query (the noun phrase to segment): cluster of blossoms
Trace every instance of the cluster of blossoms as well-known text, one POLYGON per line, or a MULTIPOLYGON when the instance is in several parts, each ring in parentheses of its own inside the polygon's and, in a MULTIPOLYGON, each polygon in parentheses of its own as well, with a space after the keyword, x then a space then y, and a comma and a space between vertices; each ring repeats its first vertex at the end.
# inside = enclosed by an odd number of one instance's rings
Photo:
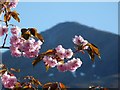
POLYGON ((13 75, 11 75, 6 72, 5 72, 1 78, 2 83, 5 88, 13 89, 17 81, 17 78, 13 75))
POLYGON ((20 29, 17 27, 13 27, 15 28, 11 28, 11 32, 13 35, 10 39, 10 45, 11 43, 10 49, 12 56, 20 57, 22 55, 26 57, 30 58, 38 56, 39 50, 40 49, 42 44, 43 44, 40 40, 36 41, 34 40, 36 39, 31 38, 28 40, 26 40, 20 36, 18 36, 20 29))
POLYGON ((79 35, 80 36, 75 35, 74 39, 73 37, 73 42, 75 45, 83 47, 82 49, 84 50, 89 48, 88 47, 88 46, 85 45, 89 42, 88 41, 83 39, 83 37, 79 35))
POLYGON ((7 33, 8 33, 8 28, 5 26, 0 26, 0 36, 2 36, 7 33))
POLYGON ((59 46, 55 48, 56 52, 56 56, 57 55, 62 59, 66 59, 64 58, 68 59, 72 57, 73 55, 73 53, 71 49, 66 49, 61 46, 63 45, 57 45, 59 46))
POLYGON ((63 72, 68 71, 75 72, 77 68, 78 69, 80 66, 81 68, 82 62, 79 58, 76 59, 74 58, 70 60, 63 64, 61 63, 58 64, 57 67, 58 70, 63 72))
POLYGON ((17 5, 19 0, 0 0, 0 4, 2 4, 6 2, 10 2, 9 3, 6 7, 5 5, 4 8, 15 8, 17 5))
MULTIPOLYGON (((69 71, 73 72, 77 70, 76 69, 80 67, 82 63, 82 61, 78 58, 76 59, 74 58, 65 63, 58 62, 60 61, 53 56, 44 56, 43 60, 45 63, 45 65, 50 65, 48 66, 53 67, 57 66, 57 69, 62 72, 69 71)), ((70 49, 65 49, 61 46, 63 45, 60 45, 54 49, 56 50, 55 57, 57 55, 59 58, 63 60, 64 59, 68 59, 72 58, 73 54, 72 50, 70 49)))

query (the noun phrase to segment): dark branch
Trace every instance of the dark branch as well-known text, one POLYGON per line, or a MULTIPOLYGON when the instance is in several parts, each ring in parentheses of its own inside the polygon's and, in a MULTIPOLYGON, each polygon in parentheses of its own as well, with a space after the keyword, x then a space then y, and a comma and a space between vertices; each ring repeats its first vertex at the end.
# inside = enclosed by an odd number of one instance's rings
POLYGON ((9 49, 9 47, 5 47, 1 46, 0 49, 9 49))

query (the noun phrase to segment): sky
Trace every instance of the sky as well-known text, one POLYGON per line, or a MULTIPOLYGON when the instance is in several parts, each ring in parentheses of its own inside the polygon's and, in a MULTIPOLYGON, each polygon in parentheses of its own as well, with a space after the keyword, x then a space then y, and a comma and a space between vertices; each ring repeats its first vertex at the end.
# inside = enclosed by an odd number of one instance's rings
MULTIPOLYGON (((64 22, 70 21, 73 22, 77 22, 81 24, 96 28, 97 29, 104 31, 111 32, 117 34, 118 34, 118 3, 116 2, 19 2, 19 3, 15 9, 20 15, 21 22, 19 23, 12 19, 10 23, 14 24, 20 27, 21 28, 27 28, 34 27, 38 29, 38 32, 41 32, 50 28, 54 26, 59 23, 64 22)), ((9 44, 9 39, 7 42, 8 46, 9 44)), ((10 34, 8 38, 10 38, 11 35, 10 34)), ((1 42, 0 45, 2 44, 1 42)))
POLYGON ((118 21, 117 23, 118 17, 118 3, 116 2, 20 2, 17 7, 16 10, 20 13, 21 23, 17 25, 21 27, 27 27, 25 28, 32 27, 36 27, 40 32, 50 28, 59 23, 69 21, 74 21, 88 26, 93 27, 97 29, 114 33, 118 34, 118 21))

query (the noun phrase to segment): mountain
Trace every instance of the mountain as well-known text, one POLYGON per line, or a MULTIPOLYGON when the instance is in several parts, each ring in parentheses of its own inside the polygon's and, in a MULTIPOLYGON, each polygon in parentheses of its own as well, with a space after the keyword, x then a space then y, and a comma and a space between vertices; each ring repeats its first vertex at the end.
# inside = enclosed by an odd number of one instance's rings
POLYGON ((30 59, 23 57, 17 58, 13 57, 10 55, 10 51, 8 51, 2 54, 2 59, 4 64, 6 64, 9 68, 11 67, 16 68, 20 68, 21 70, 21 72, 17 74, 18 77, 22 77, 26 75, 32 75, 39 79, 40 81, 44 83, 52 81, 56 82, 62 82, 69 87, 83 88, 87 87, 86 88, 90 85, 101 85, 107 87, 114 88, 118 87, 118 80, 120 71, 118 71, 118 37, 120 40, 120 36, 108 32, 104 32, 91 27, 86 26, 75 22, 65 22, 56 25, 53 27, 41 33, 43 36, 45 40, 45 42, 43 46, 42 45, 42 50, 39 52, 43 52, 49 49, 52 49, 61 44, 66 48, 72 48, 74 51, 74 45, 72 41, 72 38, 76 35, 80 35, 82 36, 90 42, 95 44, 100 49, 101 55, 101 60, 96 57, 95 59, 95 63, 92 62, 89 57, 87 53, 85 54, 78 53, 75 57, 80 57, 83 62, 83 63, 82 67, 78 69, 75 73, 67 72, 63 73, 54 68, 49 70, 48 72, 45 71, 45 67, 43 63, 44 62, 41 62, 33 68, 32 63, 32 61, 35 59, 30 59))

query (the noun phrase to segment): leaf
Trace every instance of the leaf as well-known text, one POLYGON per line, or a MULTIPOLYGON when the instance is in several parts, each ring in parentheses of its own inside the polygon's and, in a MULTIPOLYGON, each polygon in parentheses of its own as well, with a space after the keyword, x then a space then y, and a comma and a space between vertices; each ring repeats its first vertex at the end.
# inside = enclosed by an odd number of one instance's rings
POLYGON ((34 66, 43 59, 44 55, 40 54, 40 56, 39 54, 37 58, 35 58, 35 59, 32 63, 33 67, 34 66))
POLYGON ((90 50, 92 49, 88 50, 87 50, 90 58, 93 62, 95 57, 95 56, 93 52, 90 50))
POLYGON ((63 90, 68 90, 65 88, 67 88, 63 83, 59 83, 59 87, 63 90))
POLYGON ((46 72, 49 70, 50 66, 48 65, 44 66, 46 67, 46 72))
POLYGON ((29 39, 31 35, 29 31, 27 31, 21 36, 26 40, 28 40, 29 39))
POLYGON ((20 72, 20 69, 9 68, 11 69, 9 70, 16 72, 20 72))
POLYGON ((0 76, 4 74, 7 70, 8 69, 4 69, 0 70, 0 76))
POLYGON ((29 85, 27 85, 22 88, 24 89, 29 89, 29 85))
POLYGON ((11 12, 9 12, 5 14, 4 17, 4 21, 6 22, 10 20, 11 18, 11 12))
POLYGON ((28 28, 28 29, 33 36, 37 37, 37 29, 33 28, 28 28))
POLYGON ((6 69, 6 66, 4 64, 0 64, 0 68, 5 69, 6 69))
POLYGON ((89 47, 89 49, 87 50, 90 57, 92 61, 94 61, 95 55, 96 54, 100 59, 101 57, 100 56, 100 52, 98 48, 99 47, 97 47, 93 44, 89 43, 87 44, 89 47))
POLYGON ((2 8, 3 8, 2 3, 0 3, 0 18, 3 11, 2 8))
POLYGON ((36 35, 37 38, 43 42, 44 42, 44 39, 42 35, 38 33, 36 35))
POLYGON ((38 79, 32 78, 32 84, 33 84, 38 87, 38 85, 42 86, 42 83, 37 80, 38 79))
POLYGON ((26 33, 28 30, 29 29, 24 28, 22 29, 21 30, 22 35, 26 33))
POLYGON ((44 89, 42 90, 58 90, 58 83, 56 82, 52 83, 50 82, 45 84, 44 84, 42 88, 44 89))
POLYGON ((54 50, 50 49, 45 52, 41 54, 46 55, 47 55, 47 56, 55 54, 56 51, 53 49, 54 50))
POLYGON ((20 22, 19 14, 15 11, 15 10, 11 12, 12 17, 17 21, 20 22))

